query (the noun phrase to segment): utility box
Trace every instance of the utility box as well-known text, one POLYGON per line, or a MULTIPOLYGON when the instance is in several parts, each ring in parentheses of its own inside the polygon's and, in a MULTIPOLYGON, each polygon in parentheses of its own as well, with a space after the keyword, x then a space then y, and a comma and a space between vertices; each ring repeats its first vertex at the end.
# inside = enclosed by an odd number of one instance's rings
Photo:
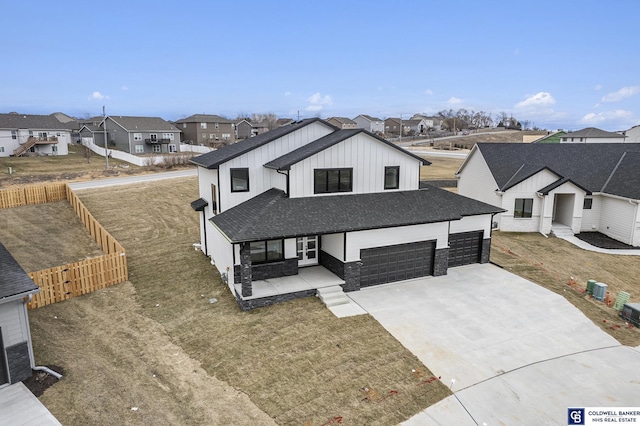
POLYGON ((604 301, 606 296, 607 284, 602 283, 600 282, 596 282, 594 286, 593 295, 595 299, 600 301, 604 301))
POLYGON ((622 310, 619 315, 625 320, 633 324, 637 327, 640 327, 640 303, 624 303, 622 310))

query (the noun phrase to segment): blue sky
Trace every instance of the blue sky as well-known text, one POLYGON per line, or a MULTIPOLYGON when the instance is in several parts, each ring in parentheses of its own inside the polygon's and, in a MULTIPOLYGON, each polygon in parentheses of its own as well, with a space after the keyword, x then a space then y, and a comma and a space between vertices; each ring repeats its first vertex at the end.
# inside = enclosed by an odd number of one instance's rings
POLYGON ((3 58, 0 67, 0 112, 47 114, 58 110, 74 116, 100 115, 104 104, 108 114, 158 116, 172 120, 198 113, 218 114, 233 118, 243 113, 271 113, 290 118, 372 115, 385 118, 463 108, 494 113, 505 112, 544 128, 580 129, 591 125, 607 130, 623 130, 640 123, 640 61, 637 22, 640 5, 636 0, 600 1, 547 0, 529 1, 333 1, 179 1, 114 0, 105 2, 69 1, 49 2, 5 1, 0 8, 5 19, 0 27, 0 46, 3 58))

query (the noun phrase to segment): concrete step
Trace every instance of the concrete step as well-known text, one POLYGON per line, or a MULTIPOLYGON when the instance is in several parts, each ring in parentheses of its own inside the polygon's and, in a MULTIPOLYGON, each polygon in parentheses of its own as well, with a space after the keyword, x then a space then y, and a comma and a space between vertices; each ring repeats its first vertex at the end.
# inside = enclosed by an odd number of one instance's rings
POLYGON ((551 230, 551 234, 557 237, 570 236, 574 236, 574 234, 571 229, 572 228, 567 227, 563 227, 561 228, 552 228, 551 230))
POLYGON ((327 307, 330 307, 350 303, 351 300, 346 296, 340 286, 332 286, 330 287, 321 288, 317 290, 317 295, 323 302, 327 307))

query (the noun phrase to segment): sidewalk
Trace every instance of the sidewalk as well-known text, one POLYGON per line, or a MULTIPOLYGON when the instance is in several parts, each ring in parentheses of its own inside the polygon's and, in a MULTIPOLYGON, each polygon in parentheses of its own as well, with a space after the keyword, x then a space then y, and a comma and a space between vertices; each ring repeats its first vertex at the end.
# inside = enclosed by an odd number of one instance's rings
POLYGON ((601 253, 607 254, 640 256, 640 250, 636 249, 607 249, 596 247, 574 236, 557 236, 557 238, 561 238, 578 247, 585 250, 601 253))

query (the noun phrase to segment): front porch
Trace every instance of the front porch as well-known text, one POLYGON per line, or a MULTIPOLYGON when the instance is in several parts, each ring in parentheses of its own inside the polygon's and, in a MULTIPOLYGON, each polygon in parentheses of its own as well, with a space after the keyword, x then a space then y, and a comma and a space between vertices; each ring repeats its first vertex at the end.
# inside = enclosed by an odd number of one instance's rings
POLYGON ((300 294, 296 297, 303 297, 307 295, 314 295, 317 289, 327 287, 346 284, 346 282, 322 266, 312 266, 298 269, 298 274, 261 280, 252 281, 252 296, 242 296, 242 287, 241 283, 234 284, 236 298, 240 301, 246 301, 260 299, 270 299, 285 295, 294 294, 300 294))

